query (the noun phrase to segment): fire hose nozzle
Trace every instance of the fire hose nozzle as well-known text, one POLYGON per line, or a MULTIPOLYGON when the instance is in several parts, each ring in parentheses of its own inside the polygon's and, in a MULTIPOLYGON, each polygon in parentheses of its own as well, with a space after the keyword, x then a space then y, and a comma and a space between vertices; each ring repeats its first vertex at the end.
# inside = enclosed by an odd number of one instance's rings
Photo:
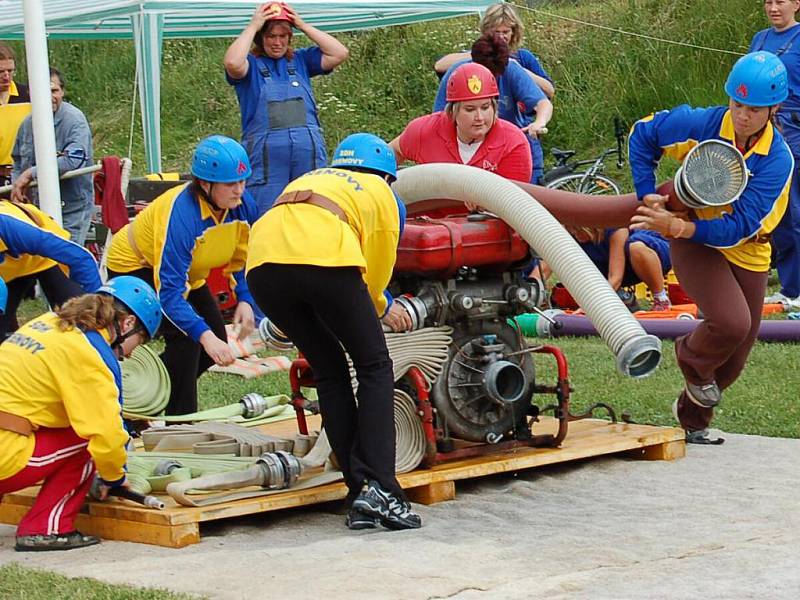
MULTIPOLYGON (((144 506, 158 510, 162 510, 166 507, 163 502, 154 496, 142 494, 127 487, 118 486, 109 488, 107 495, 122 498, 144 506)), ((88 495, 97 500, 101 500, 101 486, 103 485, 99 477, 95 477, 88 495)))

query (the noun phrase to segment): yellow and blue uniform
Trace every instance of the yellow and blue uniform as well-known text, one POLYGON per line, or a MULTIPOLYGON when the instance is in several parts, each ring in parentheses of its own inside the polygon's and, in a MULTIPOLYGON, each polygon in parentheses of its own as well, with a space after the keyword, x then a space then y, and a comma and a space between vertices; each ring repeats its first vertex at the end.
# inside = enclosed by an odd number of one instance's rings
POLYGON ((210 270, 227 265, 226 271, 234 276, 237 299, 256 307, 243 276, 251 224, 257 220, 256 203, 246 191, 240 204, 217 218, 207 202, 196 197, 189 183, 169 190, 157 198, 140 213, 131 224, 124 227, 114 235, 107 258, 108 270, 118 273, 132 273, 143 268, 152 268, 154 283, 166 317, 181 331, 196 341, 211 328, 186 299, 188 293, 203 286, 210 270), (131 227, 136 249, 130 245, 131 227))
MULTIPOLYGON (((716 248, 732 263, 747 270, 763 272, 769 270, 771 249, 763 240, 777 225, 786 210, 791 179, 794 169, 794 159, 780 132, 769 121, 758 141, 743 155, 750 175, 745 190, 734 203, 721 207, 712 207, 695 210, 697 218, 694 222, 696 230, 690 241, 716 248)), ((635 189, 639 198, 656 191, 655 169, 662 156, 668 156, 680 161, 699 142, 713 138, 735 144, 735 134, 730 112, 726 107, 696 108, 683 105, 673 109, 658 112, 634 123, 629 140, 629 156, 635 189)))
POLYGON ((28 87, 11 81, 8 104, 0 105, 0 165, 13 165, 12 151, 19 127, 23 120, 31 111, 31 105, 28 87))
POLYGON ((373 175, 341 169, 323 168, 304 175, 287 186, 283 193, 308 189, 331 200, 345 212, 349 223, 344 222, 331 212, 309 204, 282 204, 269 211, 257 221, 253 227, 247 259, 247 271, 266 263, 314 265, 324 267, 359 267, 378 315, 384 315, 392 299, 385 290, 391 277, 395 261, 397 245, 405 219, 405 207, 382 178, 373 175))
MULTIPOLYGON (((73 328, 63 331, 58 326, 58 316, 48 312, 23 326, 0 346, 0 411, 27 418, 35 428, 72 428, 79 437, 88 440, 88 451, 94 461, 101 478, 108 483, 119 484, 125 479, 124 467, 127 456, 125 446, 129 437, 124 428, 121 416, 121 368, 110 346, 107 332, 83 331, 73 328)), ((0 429, 0 480, 7 479, 25 468, 34 452, 36 433, 28 436, 0 429)))
POLYGON ((0 201, 0 278, 8 282, 44 271, 60 263, 68 267, 70 277, 87 292, 95 292, 102 284, 96 263, 90 252, 83 247, 70 241, 69 234, 48 215, 31 205, 20 206, 7 201, 0 201))

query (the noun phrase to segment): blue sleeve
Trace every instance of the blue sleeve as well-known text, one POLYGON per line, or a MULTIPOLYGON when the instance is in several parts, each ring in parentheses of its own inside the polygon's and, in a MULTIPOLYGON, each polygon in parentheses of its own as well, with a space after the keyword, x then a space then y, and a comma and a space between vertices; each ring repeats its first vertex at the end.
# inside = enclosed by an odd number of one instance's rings
POLYGON ((255 76, 258 68, 256 57, 249 52, 247 56, 248 68, 247 72, 242 78, 238 79, 231 77, 225 70, 225 78, 229 85, 238 86, 250 83, 255 76))
POLYGON ((747 186, 739 199, 731 205, 732 211, 714 219, 694 221, 696 230, 691 240, 695 242, 718 248, 724 248, 736 246, 751 238, 761 230, 763 221, 775 208, 776 202, 791 179, 794 169, 794 160, 787 146, 780 140, 774 144, 767 156, 759 156, 756 164, 748 163, 748 167, 751 173, 747 186))
POLYGON ((539 76, 546 79, 552 83, 552 79, 543 67, 537 57, 527 49, 521 48, 518 51, 516 58, 520 65, 526 69, 539 76))
MULTIPOLYGON (((130 430, 122 417, 123 400, 122 389, 122 376, 120 364, 109 345, 98 331, 89 331, 84 334, 88 341, 97 352, 105 365, 112 374, 115 384, 118 390, 118 402, 120 406, 120 418, 126 431, 130 432, 130 430)), ((111 487, 121 484, 125 479, 125 475, 122 478, 114 482, 104 482, 111 487)))
POLYGON ((434 103, 432 112, 439 112, 444 110, 446 105, 446 93, 447 83, 453 71, 458 67, 465 63, 472 62, 468 59, 466 59, 453 64, 441 78, 434 103))
POLYGON ((399 221, 399 233, 401 237, 404 230, 404 226, 407 214, 407 210, 404 203, 397 193, 393 191, 393 192, 398 209, 399 221))
POLYGON ((547 99, 545 94, 518 63, 510 61, 503 76, 508 81, 512 99, 521 113, 528 115, 532 113, 539 102, 547 99))
POLYGON ((92 151, 92 134, 88 123, 82 113, 77 113, 71 117, 71 122, 68 130, 67 139, 67 144, 62 148, 57 149, 61 155, 57 158, 59 174, 72 170, 85 167, 91 159, 92 151))
POLYGON ((95 259, 87 249, 73 242, 64 239, 53 233, 7 215, 0 215, 0 235, 9 251, 14 255, 27 254, 46 257, 69 267, 70 273, 70 278, 77 282, 87 293, 95 292, 102 284, 95 259))
MULTIPOLYGON (((399 220, 399 235, 402 236, 404 228, 407 212, 406 206, 397 193, 393 191, 393 194, 397 205, 399 220)), ((383 294, 387 301, 387 308, 383 315, 385 315, 393 301, 393 297, 389 290, 385 288, 383 294)))
POLYGON ((665 151, 679 161, 692 144, 700 141, 717 137, 722 117, 726 111, 726 107, 696 108, 682 105, 673 109, 661 111, 637 121, 633 126, 628 142, 629 150, 629 161, 635 190, 639 199, 646 195, 656 191, 655 171, 665 151))
POLYGON ((201 318, 183 295, 188 289, 188 274, 197 237, 201 232, 197 231, 200 209, 180 200, 185 192, 181 192, 181 196, 174 202, 170 214, 158 272, 159 286, 158 293, 165 316, 179 329, 194 340, 199 341, 200 336, 211 327, 201 318))
POLYGON ((755 33, 751 41, 748 49, 748 53, 756 51, 756 48, 763 43, 763 39, 766 35, 768 30, 762 30, 755 33))
POLYGON ((328 74, 333 71, 323 69, 321 64, 324 54, 318 46, 312 46, 310 47, 302 48, 295 50, 295 60, 304 64, 309 77, 314 77, 319 75, 328 74))

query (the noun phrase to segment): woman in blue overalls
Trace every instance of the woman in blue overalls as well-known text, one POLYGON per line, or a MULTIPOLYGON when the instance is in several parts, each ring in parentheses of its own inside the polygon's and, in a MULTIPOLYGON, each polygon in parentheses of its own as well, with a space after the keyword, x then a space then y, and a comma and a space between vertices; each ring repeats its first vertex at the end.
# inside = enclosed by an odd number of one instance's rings
MULTIPOLYGON (((789 94, 777 113, 777 124, 795 159, 796 167, 800 164, 800 25, 795 18, 800 6, 800 0, 764 0, 764 9, 772 26, 755 34, 750 45, 749 52, 764 50, 777 55, 785 65, 788 74, 789 94)), ((789 310, 800 310, 800 177, 796 169, 790 191, 789 204, 780 223, 772 232, 772 242, 775 254, 775 261, 781 286, 779 291, 765 298, 765 302, 784 304, 789 310)))
POLYGON ((329 73, 348 57, 348 49, 333 37, 304 22, 288 4, 273 2, 259 6, 248 25, 227 50, 224 59, 227 80, 236 90, 242 117, 242 145, 247 149, 253 172, 246 186, 257 201, 260 215, 267 210, 288 183, 303 174, 327 164, 327 155, 310 78, 329 73), (292 25, 317 45, 296 50, 291 48, 292 25))

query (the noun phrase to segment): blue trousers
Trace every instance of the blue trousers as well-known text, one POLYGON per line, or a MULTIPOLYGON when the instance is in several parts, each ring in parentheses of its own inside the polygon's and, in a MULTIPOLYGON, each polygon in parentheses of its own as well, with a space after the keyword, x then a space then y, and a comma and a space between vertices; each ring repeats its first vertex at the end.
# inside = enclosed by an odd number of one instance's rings
POLYGON ((772 241, 778 275, 781 285, 781 293, 788 297, 793 298, 800 296, 800 176, 797 171, 800 166, 800 128, 784 126, 784 136, 790 148, 795 159, 795 170, 791 185, 788 205, 785 213, 779 224, 772 233, 772 241))

